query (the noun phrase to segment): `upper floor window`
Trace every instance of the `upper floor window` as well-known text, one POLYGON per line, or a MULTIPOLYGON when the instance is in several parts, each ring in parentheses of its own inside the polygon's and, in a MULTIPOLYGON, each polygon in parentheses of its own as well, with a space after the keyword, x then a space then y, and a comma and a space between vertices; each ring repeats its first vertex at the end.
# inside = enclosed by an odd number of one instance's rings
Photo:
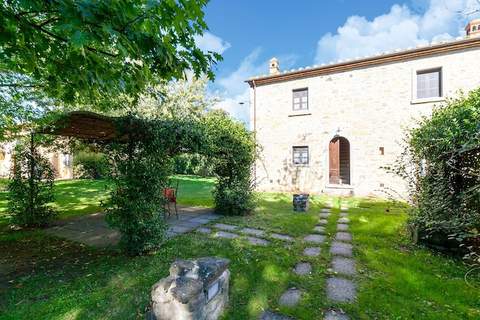
POLYGON ((308 165, 309 163, 309 153, 308 146, 295 146, 297 147, 293 147, 293 164, 296 165, 308 165))
POLYGON ((442 97, 442 71, 440 67, 435 69, 425 70, 421 71, 417 71, 416 75, 417 79, 416 84, 417 84, 416 93, 416 99, 422 99, 435 98, 442 97))
POLYGON ((301 89, 297 89, 293 90, 293 109, 294 111, 303 110, 308 110, 308 88, 305 88, 301 89))

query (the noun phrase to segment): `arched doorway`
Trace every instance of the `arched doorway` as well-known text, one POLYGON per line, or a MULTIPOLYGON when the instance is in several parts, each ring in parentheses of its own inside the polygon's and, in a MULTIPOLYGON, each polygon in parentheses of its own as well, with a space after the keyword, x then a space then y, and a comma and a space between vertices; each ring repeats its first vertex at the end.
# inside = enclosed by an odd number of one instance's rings
POLYGON ((329 184, 350 184, 350 146, 349 142, 346 138, 342 137, 335 137, 330 141, 329 146, 329 184))

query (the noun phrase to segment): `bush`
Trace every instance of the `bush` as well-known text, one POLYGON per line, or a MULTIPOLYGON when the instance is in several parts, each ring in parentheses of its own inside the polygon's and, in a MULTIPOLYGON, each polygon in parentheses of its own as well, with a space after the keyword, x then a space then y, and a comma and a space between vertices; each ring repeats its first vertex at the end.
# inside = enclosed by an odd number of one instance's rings
POLYGON ((199 154, 182 154, 174 157, 174 170, 176 174, 195 175, 205 177, 209 177, 214 174, 214 170, 212 162, 206 156, 199 154))
POLYGON ((33 140, 29 148, 21 144, 17 145, 15 152, 15 163, 12 175, 8 185, 8 212, 13 216, 13 223, 23 227, 41 227, 47 225, 55 216, 55 212, 50 204, 54 199, 53 188, 55 175, 49 161, 40 154, 35 147, 33 140))
POLYGON ((408 146, 404 153, 404 157, 397 167, 397 171, 410 182, 410 198, 412 202, 412 207, 409 223, 417 229, 427 239, 435 239, 443 245, 462 245, 472 248, 472 244, 478 244, 480 225, 480 89, 472 92, 466 97, 449 101, 444 107, 435 109, 431 117, 421 119, 419 127, 410 132, 407 140, 408 146))
POLYGON ((74 155, 73 159, 75 174, 76 177, 83 179, 102 179, 107 177, 110 173, 110 165, 107 158, 104 154, 96 152, 79 151, 74 155))

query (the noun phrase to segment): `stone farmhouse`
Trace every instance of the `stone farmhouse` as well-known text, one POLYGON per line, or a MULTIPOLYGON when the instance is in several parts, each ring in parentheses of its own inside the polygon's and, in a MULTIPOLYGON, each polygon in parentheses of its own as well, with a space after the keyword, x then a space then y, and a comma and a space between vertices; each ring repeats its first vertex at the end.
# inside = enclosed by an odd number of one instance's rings
MULTIPOLYGON (((49 159, 57 179, 72 179, 73 177, 72 154, 66 154, 56 151, 54 152, 44 152, 44 155, 49 159)), ((0 177, 4 178, 9 176, 11 172, 13 164, 13 160, 14 148, 15 144, 13 141, 9 143, 0 143, 0 177)))
POLYGON ((473 20, 466 26, 466 36, 454 40, 380 54, 346 61, 282 72, 276 57, 270 60, 270 74, 249 79, 251 125, 259 145, 260 158, 255 167, 256 188, 261 191, 280 191, 368 196, 372 195, 383 196, 392 195, 400 197, 405 195, 405 182, 383 168, 392 165, 402 152, 406 129, 415 125, 418 118, 431 113, 434 106, 440 105, 448 98, 453 98, 480 86, 480 20, 473 20))

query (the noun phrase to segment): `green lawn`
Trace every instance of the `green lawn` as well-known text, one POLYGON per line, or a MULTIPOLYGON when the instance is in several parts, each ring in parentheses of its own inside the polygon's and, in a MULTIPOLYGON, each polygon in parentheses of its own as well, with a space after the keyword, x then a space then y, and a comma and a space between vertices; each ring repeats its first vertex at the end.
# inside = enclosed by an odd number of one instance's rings
MULTIPOLYGON (((105 180, 65 180, 55 182, 55 201, 54 206, 58 213, 59 219, 75 216, 93 213, 101 211, 100 202, 106 199, 108 184, 105 180)), ((215 180, 211 178, 202 178, 191 176, 179 176, 173 178, 173 183, 179 182, 178 193, 179 199, 179 203, 183 205, 207 206, 213 206, 211 191, 215 180)), ((0 178, 0 225, 6 223, 8 218, 7 213, 7 197, 6 188, 7 180, 0 178)))
MULTIPOLYGON (((41 231, 32 232, 0 233, 0 267, 10 272, 10 277, 0 276, 0 319, 21 319, 34 317, 40 319, 143 319, 148 303, 151 285, 168 274, 168 266, 177 258, 188 258, 213 255, 231 259, 231 272, 230 307, 224 319, 256 319, 263 309, 270 308, 300 319, 321 319, 322 312, 332 306, 326 300, 324 289, 331 258, 325 243, 320 257, 306 259, 301 254, 305 245, 299 240, 290 247, 278 242, 268 247, 253 247, 242 239, 230 240, 217 240, 198 234, 187 234, 171 240, 157 253, 149 256, 130 258, 116 252, 96 250, 47 236, 41 231), (306 292, 299 306, 292 308, 278 308, 277 301, 282 292, 293 285, 306 292), (306 277, 295 276, 291 271, 296 261, 307 260, 313 264, 313 273, 306 277)), ((402 209, 374 199, 346 199, 351 205, 351 229, 354 239, 357 266, 358 302, 351 305, 337 305, 348 312, 353 319, 480 319, 480 278, 470 279, 470 286, 462 279, 467 269, 461 261, 446 257, 409 243, 403 227, 406 216, 402 209)), ((224 217, 223 222, 245 225, 293 235, 300 238, 312 230, 317 220, 317 214, 327 197, 313 197, 309 214, 294 214, 291 210, 291 198, 288 194, 260 194, 259 208, 249 217, 224 217)), ((95 209, 95 203, 88 194, 102 198, 101 185, 91 185, 99 182, 69 181, 61 185, 65 199, 57 205, 64 210, 62 216, 87 213, 87 208, 95 209), (76 202, 73 214, 68 209, 67 196, 74 197, 66 190, 75 183, 82 183, 82 197, 89 202, 83 207, 82 201, 76 202)), ((180 203, 194 205, 210 205, 213 180, 190 177, 180 177, 180 203)), ((338 208, 329 219, 328 232, 334 234, 338 208)))

